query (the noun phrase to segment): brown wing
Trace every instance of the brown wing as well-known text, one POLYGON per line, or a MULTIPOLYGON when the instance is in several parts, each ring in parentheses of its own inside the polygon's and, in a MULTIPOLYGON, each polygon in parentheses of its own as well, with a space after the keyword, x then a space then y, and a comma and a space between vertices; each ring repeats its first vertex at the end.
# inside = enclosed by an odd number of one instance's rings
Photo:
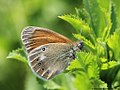
POLYGON ((50 43, 74 43, 72 41, 62 35, 58 34, 59 33, 54 32, 51 30, 44 28, 32 26, 27 26, 29 27, 24 28, 22 33, 21 34, 21 38, 23 42, 23 43, 25 46, 28 53, 35 48, 42 45, 50 43))
POLYGON ((74 47, 70 44, 62 43, 49 43, 51 44, 46 44, 38 47, 33 50, 28 54, 29 64, 31 68, 35 75, 37 75, 39 77, 47 80, 52 78, 58 74, 65 70, 68 65, 69 62, 73 60, 73 58, 68 56, 74 53, 70 51, 73 50, 70 48, 74 47), (43 52, 42 48, 46 48, 45 49, 43 52))

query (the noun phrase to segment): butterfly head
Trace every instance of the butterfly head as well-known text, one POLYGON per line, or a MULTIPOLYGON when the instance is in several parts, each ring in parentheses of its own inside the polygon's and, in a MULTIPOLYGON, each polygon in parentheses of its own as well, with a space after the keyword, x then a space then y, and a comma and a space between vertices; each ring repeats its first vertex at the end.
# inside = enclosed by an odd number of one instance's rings
POLYGON ((74 53, 75 52, 83 49, 84 45, 83 41, 79 41, 78 44, 77 42, 73 48, 74 53))
POLYGON ((77 47, 81 50, 82 49, 84 45, 83 41, 81 41, 77 43, 77 47))

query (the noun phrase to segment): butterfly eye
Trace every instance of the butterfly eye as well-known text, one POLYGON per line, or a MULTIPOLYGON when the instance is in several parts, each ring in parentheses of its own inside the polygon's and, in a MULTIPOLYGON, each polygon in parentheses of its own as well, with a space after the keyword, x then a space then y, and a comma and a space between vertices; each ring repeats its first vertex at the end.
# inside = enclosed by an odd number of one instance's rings
POLYGON ((41 62, 39 62, 38 65, 39 67, 41 64, 41 62))
POLYGON ((44 68, 41 69, 44 71, 44 68))
POLYGON ((39 59, 36 59, 36 61, 39 61, 39 59))
POLYGON ((44 47, 43 46, 42 51, 45 51, 47 49, 44 47))

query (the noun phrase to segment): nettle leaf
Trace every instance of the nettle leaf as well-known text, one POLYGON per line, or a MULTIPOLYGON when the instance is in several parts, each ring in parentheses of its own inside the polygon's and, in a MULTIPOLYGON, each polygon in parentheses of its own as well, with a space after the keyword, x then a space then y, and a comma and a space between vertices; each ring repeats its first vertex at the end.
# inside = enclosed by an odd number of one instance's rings
POLYGON ((76 60, 74 60, 71 62, 70 63, 70 64, 67 68, 67 70, 72 71, 79 69, 78 70, 81 68, 81 65, 78 60, 74 59, 76 60))
POLYGON ((104 83, 106 82, 99 80, 101 79, 93 78, 91 80, 92 85, 92 89, 94 90, 101 89, 105 89, 103 88, 107 89, 108 87, 107 88, 107 83, 104 83))
POLYGON ((92 56, 93 60, 90 64, 88 69, 88 73, 90 78, 99 78, 99 68, 97 62, 98 61, 94 61, 95 57, 94 59, 92 56))
POLYGON ((103 13, 103 11, 102 13, 98 3, 98 0, 83 0, 83 5, 84 3, 85 8, 87 11, 89 15, 90 21, 90 25, 89 25, 92 29, 96 36, 97 37, 101 37, 103 33, 103 30, 105 26, 105 19, 103 13))
POLYGON ((108 39, 108 45, 111 49, 114 55, 114 59, 120 61, 120 30, 116 30, 116 32, 114 32, 112 36, 108 39))
POLYGON ((115 7, 116 17, 117 25, 119 28, 120 22, 120 3, 119 5, 120 1, 120 0, 112 0, 113 3, 115 7))
POLYGON ((75 82, 75 86, 78 90, 79 89, 85 90, 92 89, 107 88, 107 84, 99 79, 99 74, 100 70, 97 63, 96 56, 95 56, 91 53, 82 52, 78 52, 77 54, 77 58, 82 67, 80 68, 83 68, 83 71, 80 71, 76 72, 76 76, 75 80, 74 84, 75 82))
POLYGON ((101 40, 101 38, 97 38, 96 49, 97 53, 95 54, 99 57, 97 58, 101 57, 105 57, 108 58, 108 54, 107 49, 108 49, 106 43, 101 40))
POLYGON ((90 20, 88 12, 83 8, 84 9, 76 8, 75 8, 77 16, 83 20, 85 20, 85 22, 89 24, 90 22, 90 20))
POLYGON ((96 56, 95 56, 91 53, 82 52, 78 52, 77 55, 78 57, 77 58, 84 70, 85 70, 86 74, 88 74, 89 78, 93 78, 94 76, 94 78, 98 78, 99 74, 99 68, 97 64, 96 56))
POLYGON ((28 63, 27 60, 24 50, 22 48, 18 48, 20 49, 14 50, 12 52, 11 51, 7 57, 9 59, 13 59, 26 63, 28 63))
POLYGON ((117 27, 117 17, 115 16, 117 16, 115 11, 115 7, 112 3, 111 10, 111 18, 112 26, 110 32, 110 34, 114 34, 113 33, 117 27))
POLYGON ((109 38, 111 27, 112 27, 111 16, 111 4, 110 6, 110 10, 108 12, 107 9, 101 7, 102 12, 103 12, 105 17, 106 27, 104 28, 102 37, 103 41, 106 40, 107 40, 108 36, 109 38))
POLYGON ((58 17, 68 22, 75 28, 78 33, 86 37, 87 37, 87 39, 91 40, 95 45, 95 33, 93 31, 85 21, 74 15, 63 15, 65 16, 60 16, 58 17))
POLYGON ((77 90, 91 90, 92 89, 92 85, 87 74, 84 72, 77 72, 76 77, 74 80, 74 86, 75 86, 77 90))
POLYGON ((106 63, 104 63, 102 64, 101 69, 104 70, 111 68, 119 64, 115 61, 110 61, 106 63))
POLYGON ((83 20, 79 18, 74 15, 63 15, 65 16, 60 16, 58 17, 68 22, 75 28, 78 33, 82 33, 81 34, 86 36, 92 32, 92 31, 87 23, 86 24, 84 20, 83 22, 83 20))

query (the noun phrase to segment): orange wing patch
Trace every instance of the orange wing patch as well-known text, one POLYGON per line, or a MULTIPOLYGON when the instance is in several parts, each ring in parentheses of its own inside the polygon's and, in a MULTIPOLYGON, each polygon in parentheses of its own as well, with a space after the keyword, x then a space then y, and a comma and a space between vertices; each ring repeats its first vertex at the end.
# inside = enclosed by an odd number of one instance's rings
POLYGON ((23 36, 21 37, 24 45, 25 45, 26 49, 28 53, 35 48, 45 44, 52 43, 69 43, 73 44, 73 42, 69 39, 65 37, 64 36, 52 31, 52 30, 47 29, 43 28, 35 27, 31 26, 27 26, 29 27, 26 27, 23 31, 21 35, 23 36))

